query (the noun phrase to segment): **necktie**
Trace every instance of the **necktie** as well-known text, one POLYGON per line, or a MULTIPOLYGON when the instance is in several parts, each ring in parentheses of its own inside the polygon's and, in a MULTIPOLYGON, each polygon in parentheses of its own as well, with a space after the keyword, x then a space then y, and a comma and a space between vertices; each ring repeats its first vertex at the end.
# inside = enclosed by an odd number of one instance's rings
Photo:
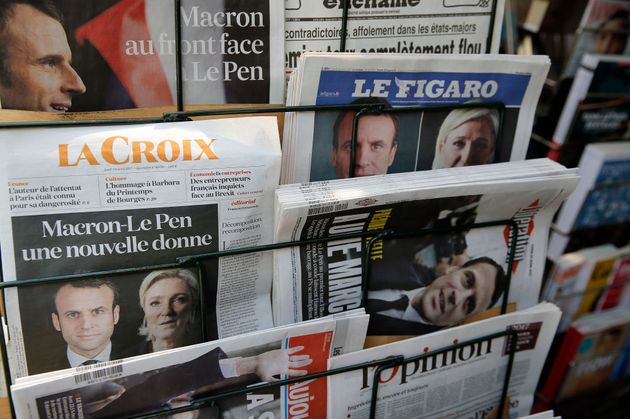
POLYGON ((90 359, 85 361, 80 365, 82 366, 86 366, 95 364, 99 362, 99 361, 94 359, 90 359))
POLYGON ((387 310, 392 309, 405 311, 409 303, 409 299, 408 296, 403 294, 401 297, 395 300, 391 301, 376 299, 368 299, 367 308, 369 312, 378 312, 387 310))

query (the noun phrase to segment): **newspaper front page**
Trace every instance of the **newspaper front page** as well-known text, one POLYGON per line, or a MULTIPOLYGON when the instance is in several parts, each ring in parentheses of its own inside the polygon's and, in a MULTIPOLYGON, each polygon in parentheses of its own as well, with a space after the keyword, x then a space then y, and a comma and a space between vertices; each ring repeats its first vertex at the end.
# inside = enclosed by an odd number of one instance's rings
MULTIPOLYGON (((286 378, 298 377, 326 369, 329 357, 362 349, 368 319, 366 315, 358 313, 352 316, 334 320, 328 319, 258 332, 145 356, 115 361, 101 365, 71 369, 37 380, 37 376, 26 378, 11 388, 18 417, 48 419, 56 418, 70 419, 81 418, 90 419, 136 415, 170 407, 174 408, 188 405, 196 399, 244 386, 286 378)), ((205 418, 221 417, 298 418, 301 411, 308 412, 310 417, 325 419, 328 398, 326 377, 261 390, 252 389, 247 393, 219 400, 216 406, 203 409, 198 414, 205 418)))
MULTIPOLYGON (((361 115, 358 122, 356 159, 354 163, 356 176, 417 171, 447 167, 476 165, 524 159, 530 139, 535 109, 549 66, 548 56, 508 56, 504 55, 460 56, 426 55, 416 57, 400 54, 341 54, 305 53, 296 72, 287 103, 293 105, 380 104, 383 108, 413 106, 440 107, 423 111, 385 112, 375 115, 361 115), (456 138, 472 138, 469 153, 466 146, 457 148, 456 138), (469 104, 469 110, 448 107, 469 104), (475 136, 467 132, 476 129, 475 136)), ((288 113, 285 127, 282 184, 345 178, 350 176, 350 146, 352 138, 352 123, 356 110, 288 113)))
POLYGON ((417 234, 376 240, 368 251, 369 237, 346 239, 282 249, 275 252, 274 295, 274 313, 277 325, 314 318, 362 306, 362 278, 366 275, 367 301, 366 309, 371 316, 369 335, 413 335, 426 334, 466 319, 471 320, 485 313, 496 314, 505 297, 511 309, 524 309, 537 303, 541 284, 550 219, 561 203, 574 188, 578 178, 574 172, 547 160, 541 160, 434 171, 425 174, 413 173, 285 186, 278 190, 276 208, 276 239, 280 241, 332 237, 338 234, 388 230, 417 234), (507 278, 509 255, 513 239, 516 243, 508 292, 507 278), (515 230, 505 222, 474 228, 469 225, 513 219, 515 230), (526 167, 533 168, 528 175, 518 175, 526 167), (429 175, 435 176, 438 180, 427 186, 429 175), (484 171, 498 166, 504 170, 484 171), (439 178, 443 173, 452 183, 439 178), (428 229, 435 229, 434 233, 421 233, 428 229))
MULTIPOLYGON (((505 0, 494 0, 477 2, 428 0, 381 1, 349 1, 346 52, 370 52, 419 54, 417 53, 468 54, 498 53, 505 0)), ((297 60, 304 51, 336 52, 340 49, 343 0, 285 0, 285 48, 287 73, 297 67, 297 60)))
POLYGON ((68 281, 5 289, 5 299, 14 377, 69 367, 66 350, 92 351, 111 341, 111 359, 158 350, 150 337, 178 335, 180 344, 200 342, 200 301, 205 300, 208 314, 206 333, 208 340, 271 327, 270 291, 272 254, 256 253, 204 260, 201 264, 164 269, 159 266, 174 264, 179 257, 268 243, 272 240, 273 193, 279 178, 280 148, 276 117, 247 117, 239 118, 157 124, 55 128, 3 129, 0 136, 3 152, 0 176, 5 186, 0 194, 0 242, 2 249, 3 281, 10 281, 134 268, 138 270, 88 278, 106 284, 68 281), (158 308, 174 304, 175 308, 163 318, 158 308), (106 314, 106 323, 96 314, 106 314))
POLYGON ((182 0, 179 12, 172 0, 66 0, 33 4, 27 3, 15 5, 6 25, 13 30, 13 38, 7 41, 7 55, 13 58, 6 64, 22 72, 28 57, 43 57, 63 51, 63 60, 53 63, 59 75, 50 78, 51 97, 37 98, 37 83, 25 81, 3 90, 2 108, 36 111, 92 111, 169 106, 177 105, 177 62, 176 21, 181 28, 182 98, 184 104, 247 103, 283 103, 285 83, 284 70, 284 0, 245 1, 241 0, 182 0), (23 30, 23 25, 34 29, 30 31, 23 30))
MULTIPOLYGON (((453 417, 480 418, 487 417, 493 410, 495 415, 500 402, 511 342, 508 336, 473 343, 384 370, 379 381, 376 411, 376 417, 401 419, 410 418, 436 418, 453 417)), ((398 355, 411 357, 446 348, 491 334, 510 330, 516 332, 515 355, 508 388, 509 406, 509 417, 521 417, 529 413, 533 403, 534 393, 546 356, 554 336, 561 312, 552 304, 543 303, 532 308, 432 334, 333 358, 329 362, 329 368, 336 368, 398 355)), ((361 370, 333 376, 329 380, 329 418, 361 419, 369 417, 369 408, 375 367, 368 367, 361 370)))

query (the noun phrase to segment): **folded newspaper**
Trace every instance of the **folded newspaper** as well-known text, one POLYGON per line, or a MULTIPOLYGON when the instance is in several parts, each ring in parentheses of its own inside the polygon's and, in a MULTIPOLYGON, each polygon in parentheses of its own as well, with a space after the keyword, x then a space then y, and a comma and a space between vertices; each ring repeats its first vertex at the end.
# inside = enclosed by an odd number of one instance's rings
MULTIPOLYGON (((510 348, 514 344, 514 361, 508 385, 509 407, 509 417, 521 417, 529 413, 533 403, 534 392, 561 313, 553 304, 543 303, 530 308, 479 322, 400 342, 331 358, 328 363, 330 369, 401 355, 407 358, 427 353, 424 357, 418 357, 393 368, 384 369, 380 377, 377 397, 376 418, 443 418, 447 417, 484 418, 493 412, 496 417, 507 370, 510 348), (486 336, 507 331, 516 332, 516 343, 506 336, 482 339, 486 336)), ((367 367, 360 370, 331 376, 329 380, 329 403, 328 418, 368 418, 375 367, 367 367)))
MULTIPOLYGON (((195 399, 262 382, 270 382, 280 379, 297 377, 327 369, 328 357, 362 349, 367 325, 367 315, 358 311, 350 315, 292 325, 138 357, 33 376, 18 380, 11 390, 17 417, 48 419, 89 419, 119 417, 153 412, 161 409, 183 407, 194 403, 195 399)), ((302 410, 310 412, 309 417, 325 417, 328 397, 326 377, 260 390, 252 389, 246 393, 219 400, 216 406, 202 410, 202 417, 257 417, 296 418, 302 410)))
POLYGON ((53 128, 3 129, 0 133, 1 149, 0 178, 5 186, 0 195, 0 240, 4 281, 95 273, 87 279, 4 289, 11 354, 11 372, 15 377, 63 368, 94 359, 102 361, 200 341, 200 336, 213 339, 273 326, 270 305, 271 275, 259 273, 271 271, 273 255, 258 253, 208 259, 197 265, 173 267, 179 257, 268 243, 272 241, 273 194, 279 179, 280 149, 276 117, 246 117, 176 123, 53 128), (201 300, 208 307, 206 319, 200 319, 201 300), (97 272, 136 269, 114 275, 101 275, 97 272))
POLYGON ((380 105, 382 111, 360 115, 358 120, 355 164, 350 163, 354 115, 359 109, 347 110, 287 113, 285 123, 281 184, 350 177, 354 165, 354 176, 362 176, 511 161, 524 159, 529 142, 536 105, 549 67, 549 58, 544 56, 480 55, 437 55, 304 53, 289 81, 287 105, 380 105), (409 110, 402 112, 389 109, 406 106, 440 107, 423 111, 409 110))
MULTIPOLYGON (((422 53, 463 54, 498 53, 505 4, 505 0, 493 0, 480 2, 407 0, 403 1, 368 1, 349 2, 345 52, 368 52, 417 54, 422 53)), ((342 33, 343 0, 314 1, 285 0, 285 49, 287 73, 295 68, 302 51, 339 51, 342 33)))
POLYGON ((509 308, 520 310, 537 304, 541 285, 549 226, 554 212, 579 181, 575 169, 568 169, 547 159, 527 161, 340 180, 281 186, 276 193, 275 236, 277 241, 329 238, 328 242, 296 246, 275 251, 273 305, 276 325, 311 319, 359 307, 366 291, 366 309, 371 316, 368 335, 415 335, 427 333, 464 321, 498 313, 506 298, 509 308), (333 240, 336 234, 363 233, 368 236, 333 240), (389 231, 388 235, 376 237, 372 232, 389 231), (364 277, 366 290, 361 290, 364 277))

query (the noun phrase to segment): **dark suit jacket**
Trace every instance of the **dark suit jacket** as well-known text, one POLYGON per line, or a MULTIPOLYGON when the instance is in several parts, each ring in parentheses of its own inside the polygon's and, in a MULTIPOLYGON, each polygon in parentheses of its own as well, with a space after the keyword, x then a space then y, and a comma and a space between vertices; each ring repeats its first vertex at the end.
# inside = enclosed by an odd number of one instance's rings
MULTIPOLYGON (((87 417, 94 418, 115 418, 127 415, 158 410, 166 407, 169 400, 182 394, 223 382, 227 383, 231 382, 222 375, 219 364, 219 360, 228 357, 220 348, 216 348, 203 355, 188 362, 164 368, 149 371, 129 377, 122 382, 126 390, 120 397, 101 409, 87 417)), ((95 400, 84 400, 85 404, 95 400)))
MULTIPOLYGON (((67 355, 67 346, 63 346, 62 350, 54 351, 50 359, 46 364, 44 370, 36 370, 30 371, 29 369, 29 374, 33 374, 53 371, 62 369, 66 369, 71 367, 68 360, 67 355)), ((112 350, 110 356, 110 360, 120 359, 125 356, 117 345, 112 344, 112 350)))
POLYGON ((367 286, 368 292, 368 302, 366 310, 370 316, 368 335, 417 335, 429 333, 440 329, 440 327, 394 318, 370 311, 370 290, 394 289, 406 291, 428 286, 435 278, 433 271, 427 267, 414 264, 409 260, 408 255, 396 256, 373 263, 371 268, 367 286))
POLYGON ((394 256, 381 260, 372 262, 370 266, 367 286, 367 290, 397 289, 404 290, 411 290, 429 285, 435 278, 432 270, 424 266, 419 266, 413 263, 412 260, 405 257, 394 256))

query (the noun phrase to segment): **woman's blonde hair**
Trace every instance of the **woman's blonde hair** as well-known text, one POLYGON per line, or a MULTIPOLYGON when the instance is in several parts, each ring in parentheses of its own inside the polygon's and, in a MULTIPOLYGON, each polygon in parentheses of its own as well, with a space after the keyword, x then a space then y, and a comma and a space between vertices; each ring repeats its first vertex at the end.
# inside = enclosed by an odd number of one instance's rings
MULTIPOLYGON (((177 278, 183 280, 186 284, 190 293, 192 306, 191 311, 191 315, 188 326, 194 323, 197 305, 199 298, 199 284, 196 275, 188 269, 177 269, 157 270, 150 273, 144 278, 139 288, 139 303, 144 313, 145 305, 144 298, 149 288, 161 280, 169 278, 177 278)), ((147 326, 146 315, 141 325, 138 329, 138 335, 145 336, 148 341, 152 339, 147 326)))
POLYGON ((439 130, 435 147, 435 152, 432 167, 434 169, 444 168, 443 161, 440 154, 440 146, 445 143, 448 133, 468 121, 479 119, 486 119, 490 124, 493 130, 495 143, 499 125, 499 114, 498 110, 491 108, 463 108, 461 109, 455 109, 450 112, 444 120, 439 130))

